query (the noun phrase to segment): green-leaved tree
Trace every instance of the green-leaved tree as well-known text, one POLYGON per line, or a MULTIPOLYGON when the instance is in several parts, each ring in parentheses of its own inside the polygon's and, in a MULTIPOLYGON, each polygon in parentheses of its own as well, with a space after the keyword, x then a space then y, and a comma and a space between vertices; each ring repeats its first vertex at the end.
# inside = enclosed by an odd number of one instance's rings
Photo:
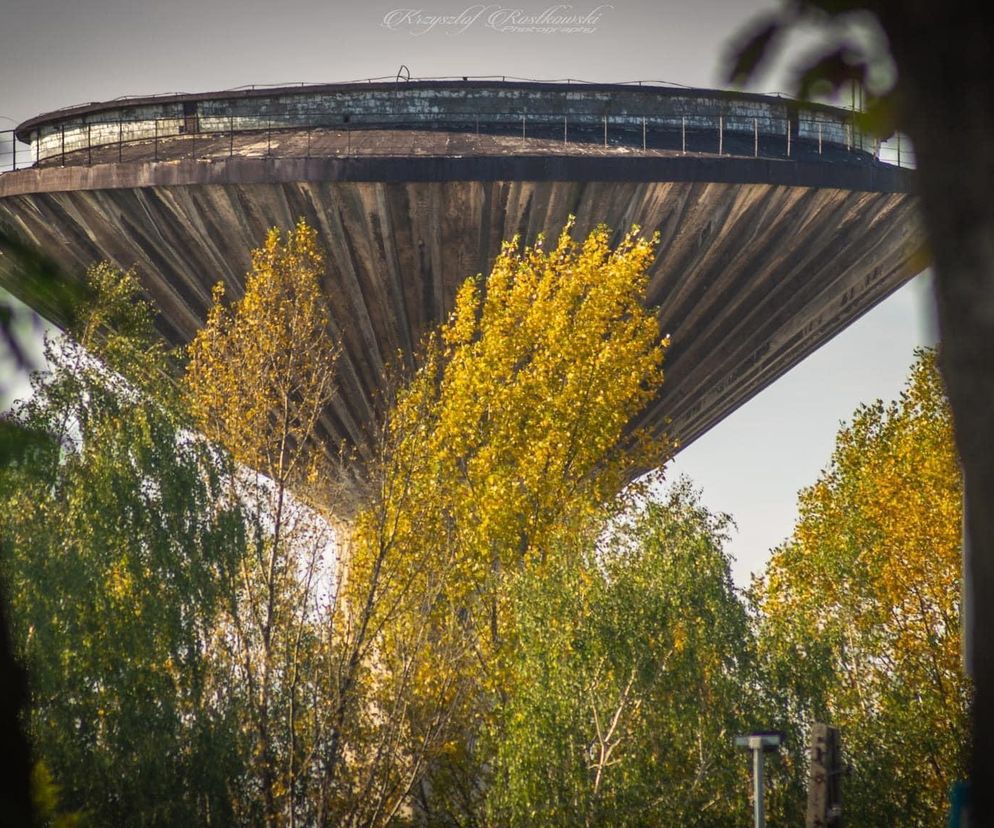
POLYGON ((88 272, 94 297, 65 336, 47 342, 48 371, 35 377, 34 395, 11 415, 18 426, 50 437, 0 471, 0 521, 5 542, 2 566, 10 599, 14 644, 28 670, 31 697, 29 732, 37 754, 59 787, 64 808, 89 814, 95 824, 223 824, 231 815, 228 780, 240 773, 232 713, 225 690, 226 678, 212 667, 215 625, 244 543, 243 515, 227 495, 231 466, 192 431, 167 379, 170 367, 134 273, 99 264, 88 272))

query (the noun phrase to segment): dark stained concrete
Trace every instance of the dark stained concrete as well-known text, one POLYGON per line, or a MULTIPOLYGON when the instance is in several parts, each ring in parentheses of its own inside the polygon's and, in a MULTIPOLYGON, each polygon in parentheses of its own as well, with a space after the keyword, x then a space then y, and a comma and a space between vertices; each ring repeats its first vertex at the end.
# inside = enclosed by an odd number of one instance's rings
MULTIPOLYGON (((489 151, 470 140, 466 153, 454 151, 452 135, 418 136, 382 132, 368 140, 381 146, 420 147, 421 152, 343 155, 318 141, 308 146, 308 157, 250 156, 247 145, 202 161, 183 157, 180 143, 155 148, 174 160, 148 161, 148 145, 134 144, 128 157, 94 158, 94 165, 46 166, 0 175, 0 220, 45 249, 73 273, 105 257, 124 267, 135 264, 162 314, 161 329, 174 344, 188 341, 205 318, 212 283, 223 280, 230 296, 240 296, 250 253, 271 226, 289 227, 301 216, 318 229, 329 259, 326 289, 332 308, 331 330, 345 342, 338 395, 323 423, 330 441, 362 446, 375 416, 383 367, 399 350, 409 362, 423 333, 445 316, 464 277, 488 270, 502 242, 517 233, 531 243, 539 232, 555 239, 568 214, 576 214, 576 236, 605 221, 619 237, 633 223, 663 239, 652 268, 650 298, 672 340, 663 391, 642 420, 688 444, 910 278, 927 264, 913 189, 913 172, 874 162, 838 163, 807 154, 803 160, 735 157, 577 144, 554 150, 551 139, 489 138, 489 151), (432 140, 445 142, 444 155, 434 154, 432 140)), ((242 142, 267 138, 237 135, 242 142)))

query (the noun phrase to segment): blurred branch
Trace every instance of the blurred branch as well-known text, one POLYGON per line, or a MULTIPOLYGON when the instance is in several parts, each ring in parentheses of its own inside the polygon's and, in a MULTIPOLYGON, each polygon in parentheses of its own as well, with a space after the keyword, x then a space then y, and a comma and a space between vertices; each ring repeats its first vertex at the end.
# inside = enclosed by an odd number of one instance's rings
MULTIPOLYGON (((46 319, 62 327, 68 327, 75 323, 79 313, 90 293, 85 284, 66 275, 51 258, 30 244, 25 242, 0 225, 0 284, 46 319)), ((0 335, 5 346, 11 348, 15 354, 23 354, 23 349, 17 344, 13 320, 17 313, 9 304, 0 302, 0 335)))

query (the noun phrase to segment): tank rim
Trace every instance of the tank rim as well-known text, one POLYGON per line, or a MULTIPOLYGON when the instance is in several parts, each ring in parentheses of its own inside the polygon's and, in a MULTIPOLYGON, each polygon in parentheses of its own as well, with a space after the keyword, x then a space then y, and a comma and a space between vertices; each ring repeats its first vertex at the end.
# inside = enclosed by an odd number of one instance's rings
POLYGON ((464 80, 444 79, 397 79, 268 86, 255 86, 196 93, 166 93, 136 96, 124 96, 109 100, 84 103, 61 108, 37 115, 18 124, 14 131, 18 141, 29 144, 31 131, 63 120, 105 111, 158 104, 261 98, 285 95, 303 95, 353 91, 361 89, 372 91, 387 91, 437 89, 483 89, 487 88, 544 91, 639 93, 677 97, 681 96, 716 97, 734 101, 776 104, 802 110, 851 117, 851 110, 833 105, 803 100, 782 95, 734 90, 669 85, 654 81, 618 83, 563 81, 490 80, 468 78, 464 80))

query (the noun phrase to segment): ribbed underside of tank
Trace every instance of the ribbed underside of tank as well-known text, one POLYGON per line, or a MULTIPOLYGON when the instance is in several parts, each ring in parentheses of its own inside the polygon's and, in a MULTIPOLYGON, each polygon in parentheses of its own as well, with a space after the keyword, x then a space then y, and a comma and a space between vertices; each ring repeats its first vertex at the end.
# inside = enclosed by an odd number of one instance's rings
POLYGON ((269 227, 288 227, 301 217, 318 229, 329 263, 326 280, 333 333, 344 342, 339 393, 322 423, 330 442, 362 446, 375 417, 385 364, 399 352, 411 360, 423 335, 449 312, 456 289, 467 276, 488 271, 503 241, 517 234, 529 244, 541 233, 553 240, 570 214, 576 215, 575 237, 604 222, 620 236, 634 223, 646 234, 661 233, 648 296, 671 340, 663 390, 641 419, 657 431, 665 430, 684 447, 925 267, 922 236, 907 171, 743 159, 519 159, 503 158, 403 158, 176 161, 25 170, 0 177, 0 221, 43 248, 73 274, 104 258, 124 267, 136 265, 161 314, 161 331, 174 344, 188 341, 204 321, 213 283, 223 280, 230 296, 240 296, 252 249, 261 243, 269 227))

